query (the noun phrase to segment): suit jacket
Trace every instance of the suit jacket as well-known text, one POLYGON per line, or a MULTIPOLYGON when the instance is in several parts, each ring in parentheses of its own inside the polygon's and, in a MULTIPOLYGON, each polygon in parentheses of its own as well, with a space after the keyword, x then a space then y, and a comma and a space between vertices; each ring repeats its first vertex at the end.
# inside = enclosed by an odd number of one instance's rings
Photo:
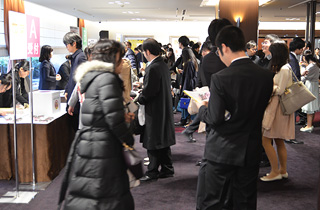
POLYGON ((69 61, 65 61, 60 67, 58 73, 59 75, 60 73, 61 79, 60 81, 57 81, 57 84, 56 89, 59 90, 64 90, 68 82, 70 74, 70 69, 71 67, 69 61))
POLYGON ((140 140, 143 144, 143 147, 149 150, 153 150, 162 149, 170 146, 175 144, 175 131, 174 127, 171 90, 171 83, 170 74, 167 66, 161 57, 157 57, 149 64, 145 70, 146 74, 144 78, 144 87, 141 94, 139 95, 138 102, 143 105, 145 105, 145 128, 140 136, 140 140))
MULTIPOLYGON (((301 76, 299 63, 295 55, 291 52, 290 51, 289 58, 289 63, 292 69, 292 70, 295 74, 299 81, 301 80, 301 76)), ((296 80, 293 76, 293 80, 295 81, 296 80)))
POLYGON ((55 90, 56 88, 56 71, 54 67, 50 61, 45 60, 41 62, 40 69, 40 77, 39 86, 39 90, 55 90))
POLYGON ((204 76, 205 80, 201 80, 203 86, 209 86, 210 88, 211 80, 211 75, 216 73, 225 68, 226 67, 225 65, 215 53, 215 51, 218 49, 215 47, 213 47, 213 50, 204 57, 203 56, 202 65, 202 69, 204 76))
POLYGON ((211 128, 207 138, 204 157, 209 160, 219 163, 239 166, 252 165, 258 165, 261 156, 262 126, 262 121, 264 112, 268 104, 273 88, 273 77, 272 73, 256 65, 248 58, 244 58, 233 62, 229 67, 211 76, 210 97, 208 107, 202 106, 199 111, 200 118, 211 128), (225 122, 225 109, 231 113, 231 118, 225 122))

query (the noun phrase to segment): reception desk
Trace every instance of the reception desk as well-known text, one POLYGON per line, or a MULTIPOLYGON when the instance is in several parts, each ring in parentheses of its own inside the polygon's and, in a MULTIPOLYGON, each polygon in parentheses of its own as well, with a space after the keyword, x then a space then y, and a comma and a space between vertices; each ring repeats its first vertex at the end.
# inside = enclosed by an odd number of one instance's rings
MULTIPOLYGON (((45 182, 53 180, 59 173, 63 167, 64 167, 71 143, 74 137, 74 133, 71 126, 68 123, 68 117, 65 111, 65 106, 61 106, 61 112, 49 118, 44 116, 38 117, 34 117, 34 144, 35 164, 36 182, 45 182)), ((32 182, 32 163, 31 140, 31 125, 28 121, 28 116, 24 115, 17 123, 17 136, 18 158, 19 180, 21 183, 32 182)), ((14 178, 15 174, 14 145, 14 125, 10 120, 2 118, 0 121, 0 133, 1 137, 0 142, 0 179, 6 179, 8 180, 14 178)), ((29 122, 31 117, 29 116, 29 122)))

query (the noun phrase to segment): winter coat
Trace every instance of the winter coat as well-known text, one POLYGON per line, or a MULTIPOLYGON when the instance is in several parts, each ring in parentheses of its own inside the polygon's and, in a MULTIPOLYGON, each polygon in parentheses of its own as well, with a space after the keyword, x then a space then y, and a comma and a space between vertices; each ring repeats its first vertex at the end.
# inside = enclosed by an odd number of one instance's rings
MULTIPOLYGON (((65 198, 65 210, 89 210, 93 209, 106 210, 130 210, 134 209, 133 199, 129 189, 129 181, 126 171, 127 169, 122 154, 122 145, 121 141, 125 142, 129 145, 132 145, 134 140, 127 127, 124 117, 124 110, 122 92, 122 82, 118 75, 114 73, 114 68, 112 64, 99 61, 89 61, 78 67, 75 78, 78 83, 80 81, 81 93, 85 93, 85 99, 82 106, 82 122, 84 127, 77 133, 79 137, 75 140, 74 151, 71 150, 68 159, 72 164, 66 166, 66 175, 70 174, 70 180, 68 184, 68 194, 65 198), (72 159, 72 152, 74 155, 72 159)), ((64 182, 69 179, 66 176, 64 182)))
POLYGON ((139 95, 138 102, 141 104, 145 105, 145 127, 140 137, 140 141, 143 143, 143 147, 149 150, 156 150, 165 148, 175 144, 175 134, 173 118, 173 109, 171 92, 170 83, 171 83, 170 74, 167 66, 161 57, 156 57, 147 67, 145 71, 146 73, 143 83, 144 87, 141 94, 139 95))

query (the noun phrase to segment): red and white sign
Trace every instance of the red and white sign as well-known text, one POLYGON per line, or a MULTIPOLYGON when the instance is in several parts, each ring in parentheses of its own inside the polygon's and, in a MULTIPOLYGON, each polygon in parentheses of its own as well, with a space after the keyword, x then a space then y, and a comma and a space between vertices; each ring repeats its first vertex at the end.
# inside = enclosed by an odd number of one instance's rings
POLYGON ((40 19, 37 17, 26 15, 27 25, 27 56, 30 57, 39 57, 40 55, 40 19))

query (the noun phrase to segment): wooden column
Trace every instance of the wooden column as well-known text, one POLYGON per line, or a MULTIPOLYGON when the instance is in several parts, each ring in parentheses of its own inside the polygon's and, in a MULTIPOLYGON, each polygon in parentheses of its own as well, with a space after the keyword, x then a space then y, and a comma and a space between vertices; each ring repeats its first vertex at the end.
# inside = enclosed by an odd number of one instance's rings
POLYGON ((259 6, 259 1, 257 0, 220 0, 219 7, 219 18, 225 18, 229 20, 235 25, 237 25, 237 19, 240 18, 240 27, 242 30, 245 36, 246 42, 250 41, 248 40, 253 40, 257 42, 258 32, 258 28, 259 6))

